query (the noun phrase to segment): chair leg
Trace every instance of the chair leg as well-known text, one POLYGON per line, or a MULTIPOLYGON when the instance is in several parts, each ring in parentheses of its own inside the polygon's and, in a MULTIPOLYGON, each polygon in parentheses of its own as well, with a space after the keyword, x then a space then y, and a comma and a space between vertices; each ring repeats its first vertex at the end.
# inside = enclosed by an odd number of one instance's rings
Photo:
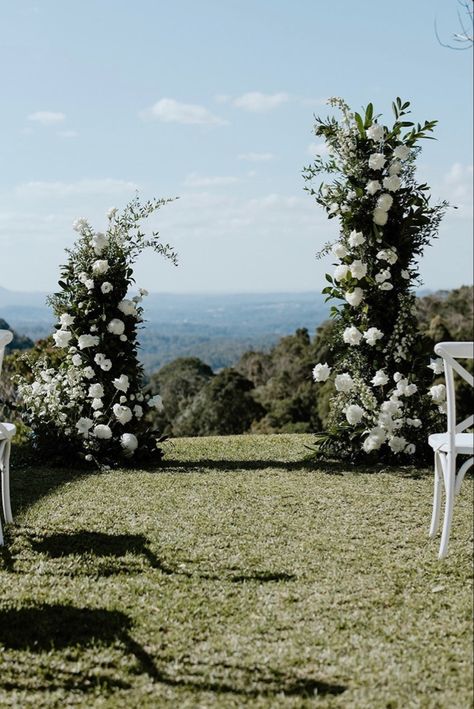
POLYGON ((1 519, 0 520, 0 546, 3 546, 4 542, 2 526, 1 519))
POLYGON ((441 464, 440 454, 435 450, 434 459, 434 494, 432 516, 429 533, 429 537, 435 537, 439 525, 441 504, 441 498, 442 478, 443 474, 441 464))
POLYGON ((9 466, 11 446, 9 442, 5 445, 2 466, 2 500, 5 519, 6 523, 13 523, 13 519, 10 500, 10 485, 9 466))
POLYGON ((446 501, 445 502, 445 512, 439 553, 438 558, 441 559, 447 556, 448 546, 450 534, 453 511, 455 492, 455 472, 456 458, 452 453, 448 453, 444 473, 446 501))

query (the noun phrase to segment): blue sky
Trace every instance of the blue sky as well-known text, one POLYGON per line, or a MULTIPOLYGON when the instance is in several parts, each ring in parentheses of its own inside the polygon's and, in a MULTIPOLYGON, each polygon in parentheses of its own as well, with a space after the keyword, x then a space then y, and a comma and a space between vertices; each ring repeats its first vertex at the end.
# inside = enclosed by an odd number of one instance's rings
POLYGON ((104 228, 107 208, 123 206, 138 188, 143 198, 180 196, 180 200, 165 207, 155 220, 163 238, 176 246, 181 257, 178 269, 150 254, 137 263, 137 280, 149 290, 173 292, 319 290, 329 262, 317 262, 313 254, 338 232, 322 211, 303 191, 301 172, 318 143, 312 133, 313 113, 327 115, 326 98, 341 95, 356 109, 370 101, 389 119, 391 100, 398 95, 411 101, 415 120, 438 119, 437 141, 427 141, 419 163, 419 176, 430 183, 434 200, 445 198, 460 207, 444 219, 439 238, 425 256, 421 268, 426 288, 454 287, 472 281, 472 51, 452 51, 439 46, 433 24, 446 41, 458 30, 457 0, 397 0, 396 4, 372 0, 330 2, 317 0, 105 0, 18 0, 0 5, 0 58, 3 109, 0 115, 0 206, 1 286, 16 290, 54 290, 65 248, 73 243, 72 220, 86 215, 97 229, 104 228))

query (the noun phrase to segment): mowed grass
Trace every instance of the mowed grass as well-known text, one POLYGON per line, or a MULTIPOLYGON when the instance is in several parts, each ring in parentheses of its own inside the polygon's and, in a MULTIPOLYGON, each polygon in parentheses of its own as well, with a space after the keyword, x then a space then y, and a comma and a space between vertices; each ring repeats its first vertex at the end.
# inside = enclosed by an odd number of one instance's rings
POLYGON ((456 505, 449 556, 444 562, 437 562, 438 540, 427 539, 432 497, 431 471, 385 469, 377 472, 348 466, 318 465, 307 458, 310 435, 283 435, 185 439, 168 442, 166 466, 153 471, 123 470, 92 474, 78 470, 14 469, 13 502, 17 526, 7 529, 7 546, 0 551, 0 707, 222 708, 337 707, 349 708, 470 707, 472 702, 472 478, 465 481, 456 505))

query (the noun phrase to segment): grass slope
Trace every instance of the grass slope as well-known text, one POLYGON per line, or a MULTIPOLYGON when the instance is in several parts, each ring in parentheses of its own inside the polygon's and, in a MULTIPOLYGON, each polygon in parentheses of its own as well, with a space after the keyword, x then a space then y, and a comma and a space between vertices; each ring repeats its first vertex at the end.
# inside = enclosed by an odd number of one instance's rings
POLYGON ((433 490, 428 471, 371 471, 333 466, 318 468, 306 458, 310 436, 282 435, 177 440, 169 443, 165 469, 86 474, 69 470, 14 470, 13 500, 18 526, 8 529, 7 544, 0 552, 0 707, 192 708, 369 707, 470 707, 472 694, 471 605, 472 480, 466 480, 456 508, 448 560, 436 561, 438 542, 426 539, 433 490))

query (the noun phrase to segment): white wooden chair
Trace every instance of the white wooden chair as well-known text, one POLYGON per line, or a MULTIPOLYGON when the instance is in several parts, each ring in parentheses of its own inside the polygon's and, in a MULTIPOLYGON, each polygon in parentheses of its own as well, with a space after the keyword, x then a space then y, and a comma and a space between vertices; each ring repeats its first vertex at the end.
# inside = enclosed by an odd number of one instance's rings
MULTIPOLYGON (((15 424, 0 422, 0 464, 2 497, 2 502, 4 515, 6 523, 12 523, 13 519, 10 500, 9 468, 11 445, 11 441, 16 431, 15 424)), ((2 367, 5 347, 12 341, 13 337, 12 333, 7 330, 0 330, 0 375, 2 367)), ((3 532, 0 518, 0 545, 3 545, 3 532)))
POLYGON ((474 378, 457 360, 474 358, 474 342, 443 342, 435 345, 435 353, 443 359, 444 365, 446 385, 447 413, 447 432, 429 435, 429 445, 434 449, 434 495, 432 519, 429 533, 430 537, 434 537, 439 526, 441 503, 441 489, 444 483, 445 495, 445 510, 439 554, 440 560, 447 555, 455 495, 459 493, 462 482, 466 472, 474 463, 474 434, 465 431, 474 425, 473 415, 456 425, 456 411, 454 370, 470 385, 474 387, 474 378), (457 469, 457 455, 467 455, 472 456, 457 469))

